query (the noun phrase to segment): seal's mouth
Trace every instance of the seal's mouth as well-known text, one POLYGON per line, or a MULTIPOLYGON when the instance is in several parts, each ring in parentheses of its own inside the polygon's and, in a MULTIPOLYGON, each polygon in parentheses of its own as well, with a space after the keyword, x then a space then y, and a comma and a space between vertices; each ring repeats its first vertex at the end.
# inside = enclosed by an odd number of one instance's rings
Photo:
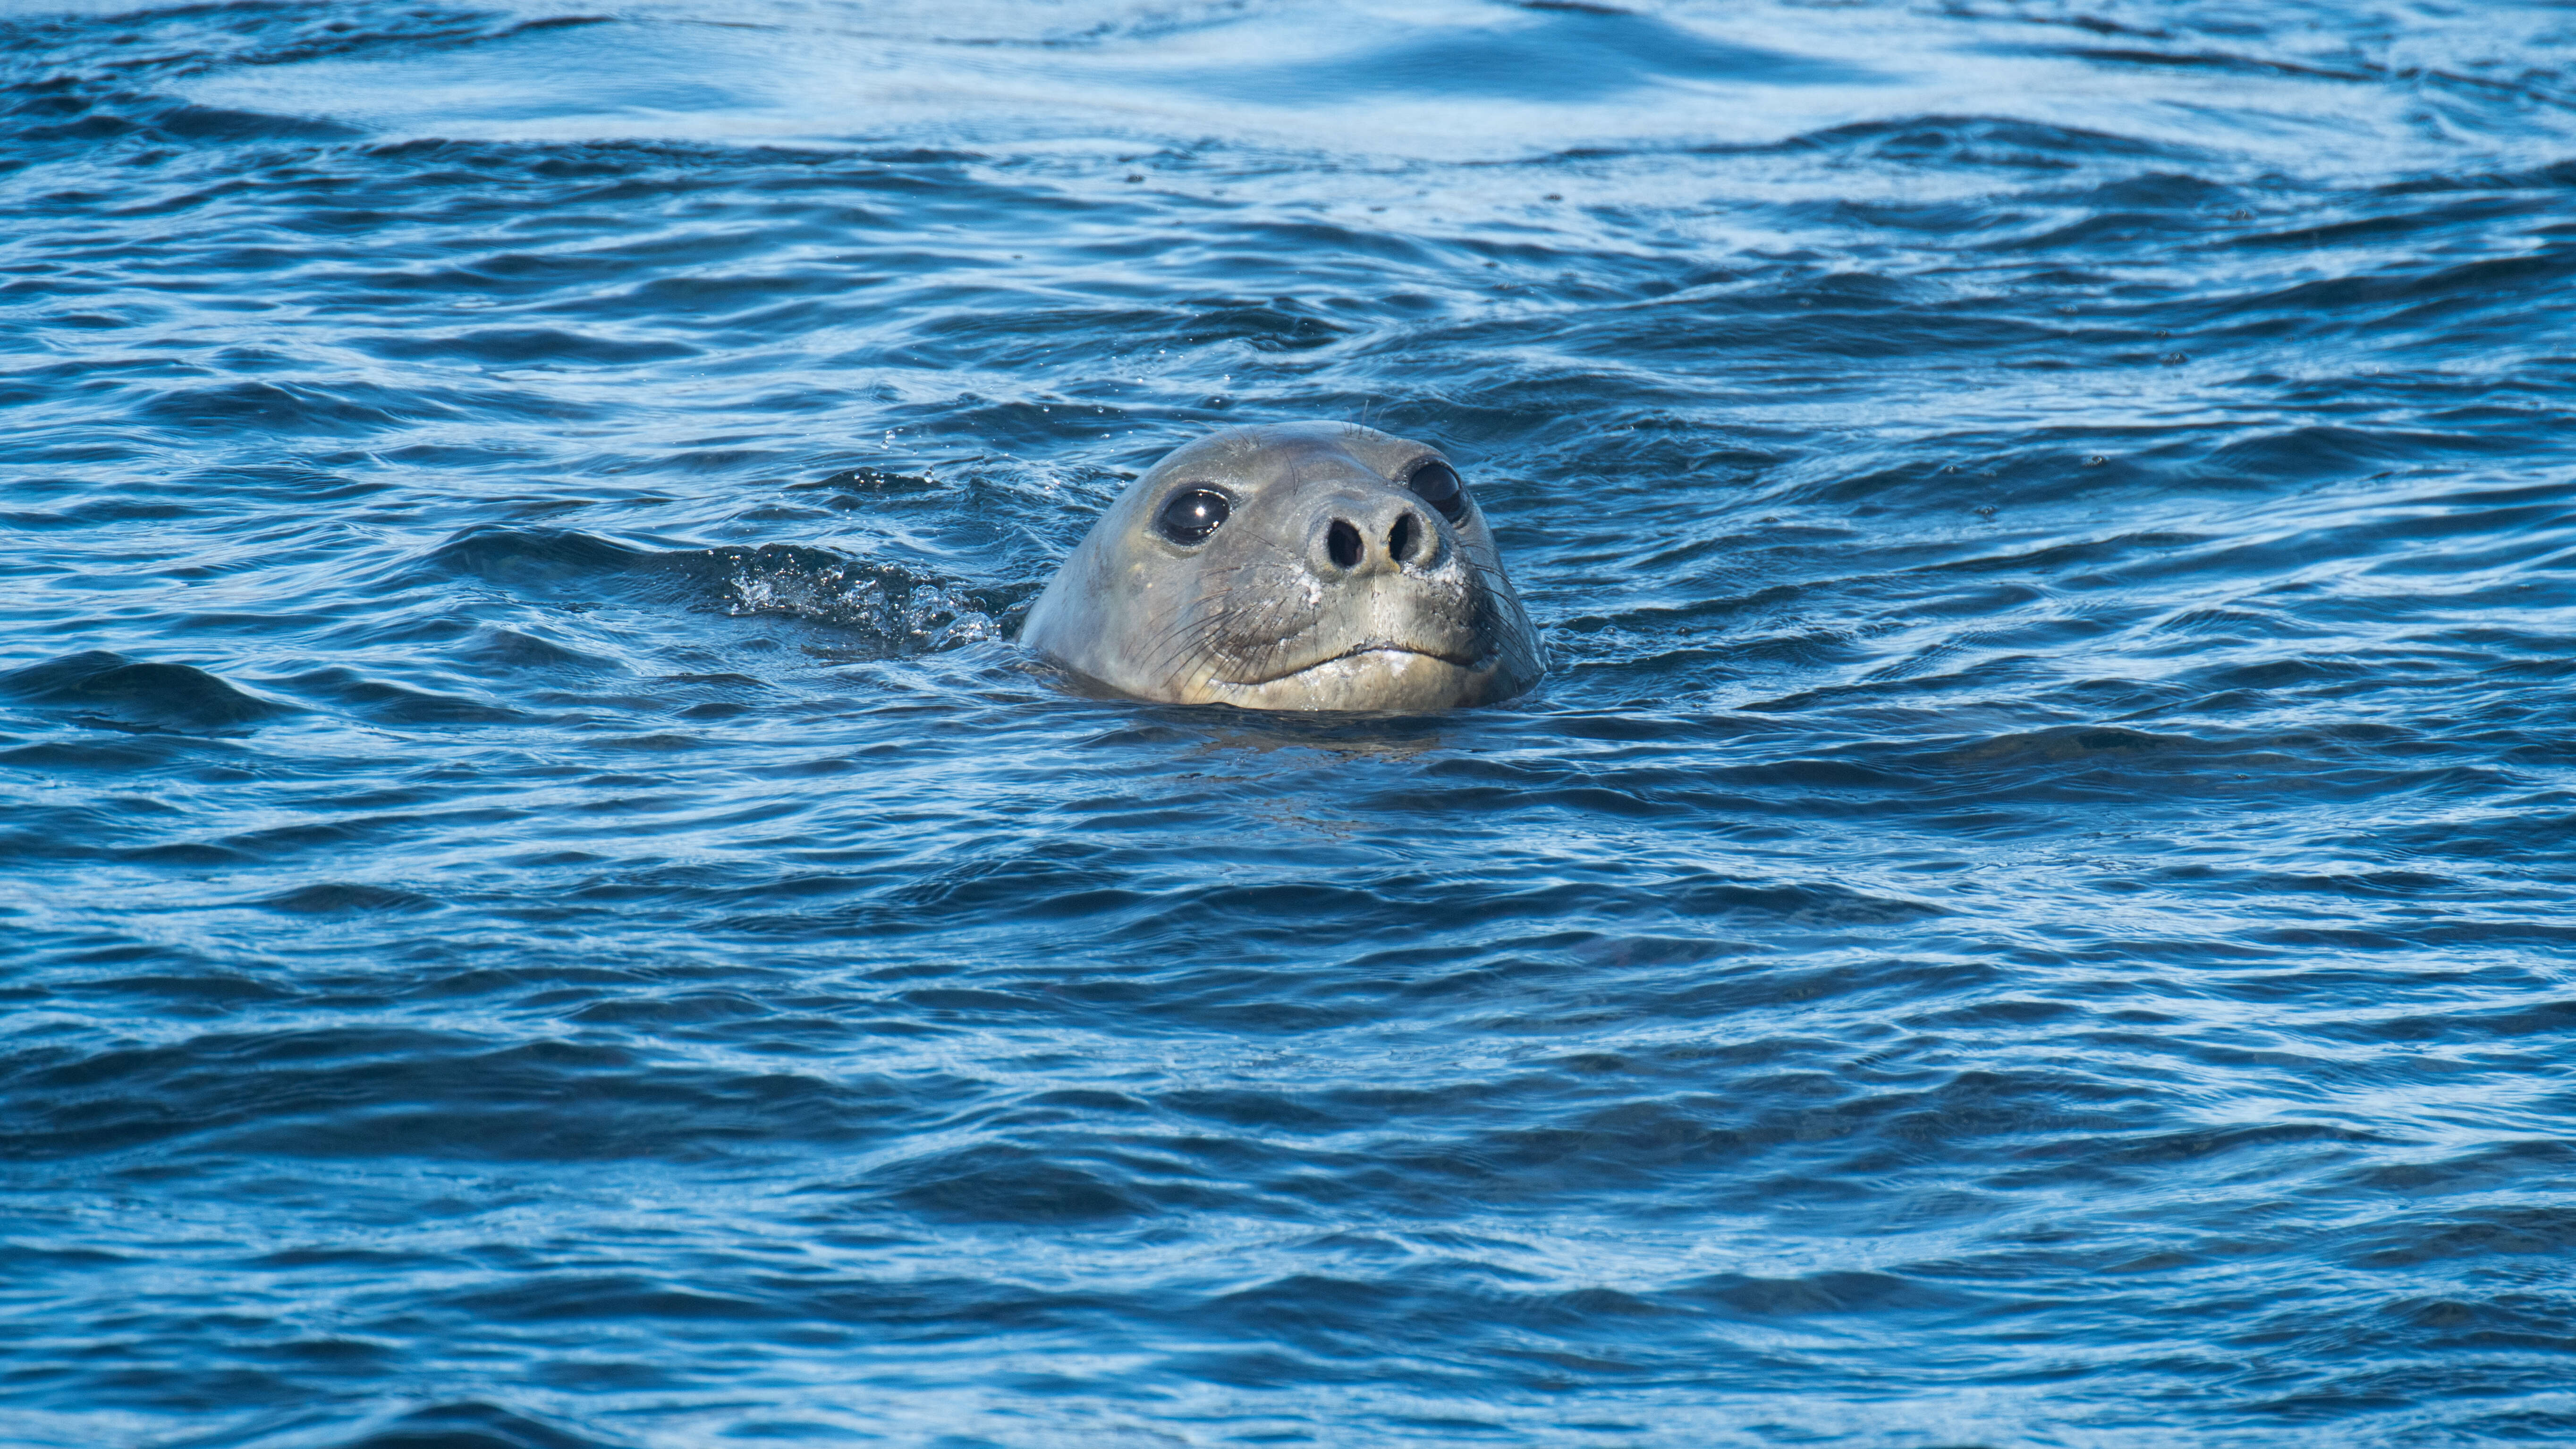
POLYGON ((1489 662, 1491 655, 1469 656, 1382 642, 1358 646, 1331 657, 1263 678, 1230 682, 1242 687, 1261 687, 1327 669, 1372 655, 1407 656, 1435 661, 1463 670, 1473 670, 1489 662))

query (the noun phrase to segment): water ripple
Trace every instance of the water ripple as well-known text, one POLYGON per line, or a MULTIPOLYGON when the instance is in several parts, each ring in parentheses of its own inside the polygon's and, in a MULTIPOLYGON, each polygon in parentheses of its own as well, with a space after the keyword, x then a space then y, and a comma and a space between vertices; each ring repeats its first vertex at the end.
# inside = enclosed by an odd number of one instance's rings
POLYGON ((12 1443, 574 1449, 758 1440, 935 1444, 2468 1444, 2574 1435, 2568 966, 2576 936, 2576 459, 2565 428, 2576 114, 2563 10, 2231 4, 1227 4, 411 5, 313 0, 152 7, 59 0, 0 21, 0 403, 12 416, 0 695, 0 911, 15 951, 0 993, 12 1443), (1528 698, 1433 719, 1290 718, 1083 697, 1011 644, 1031 598, 1103 505, 1173 444, 1224 425, 1322 415, 1434 439, 1471 473, 1554 665, 1528 698))

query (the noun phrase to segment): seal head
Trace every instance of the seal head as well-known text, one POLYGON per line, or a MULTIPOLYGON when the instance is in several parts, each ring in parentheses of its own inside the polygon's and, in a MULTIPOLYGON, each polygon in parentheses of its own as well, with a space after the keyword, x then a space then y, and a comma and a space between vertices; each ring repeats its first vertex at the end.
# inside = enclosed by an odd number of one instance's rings
POLYGON ((1161 703, 1228 703, 1258 709, 1413 712, 1495 702, 1523 692, 1542 672, 1536 639, 1478 508, 1454 466, 1436 448, 1359 426, 1317 422, 1233 429, 1184 445, 1136 481, 1092 528, 1033 605, 1020 638, 1025 647, 1116 692, 1161 703))

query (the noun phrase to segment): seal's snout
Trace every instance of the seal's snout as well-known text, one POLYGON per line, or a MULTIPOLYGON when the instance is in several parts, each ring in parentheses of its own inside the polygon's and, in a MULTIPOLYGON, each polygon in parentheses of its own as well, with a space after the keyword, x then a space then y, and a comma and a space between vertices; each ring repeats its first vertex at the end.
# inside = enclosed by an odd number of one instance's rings
POLYGON ((1313 565, 1323 578, 1358 578, 1407 570, 1420 571, 1434 567, 1446 556, 1441 533, 1411 503, 1392 497, 1337 497, 1326 510, 1313 565))

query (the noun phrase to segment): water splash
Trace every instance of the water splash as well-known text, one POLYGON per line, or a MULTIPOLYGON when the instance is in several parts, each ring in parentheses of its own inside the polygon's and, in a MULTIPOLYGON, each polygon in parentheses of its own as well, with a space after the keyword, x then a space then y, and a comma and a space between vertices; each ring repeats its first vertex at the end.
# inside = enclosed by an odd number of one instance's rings
POLYGON ((1000 638, 1000 625, 979 598, 951 584, 919 576, 897 566, 820 555, 814 550, 786 545, 767 545, 748 550, 718 550, 712 556, 722 561, 727 592, 724 608, 734 615, 782 615, 830 624, 873 637, 890 654, 906 656, 942 651, 1000 638))

